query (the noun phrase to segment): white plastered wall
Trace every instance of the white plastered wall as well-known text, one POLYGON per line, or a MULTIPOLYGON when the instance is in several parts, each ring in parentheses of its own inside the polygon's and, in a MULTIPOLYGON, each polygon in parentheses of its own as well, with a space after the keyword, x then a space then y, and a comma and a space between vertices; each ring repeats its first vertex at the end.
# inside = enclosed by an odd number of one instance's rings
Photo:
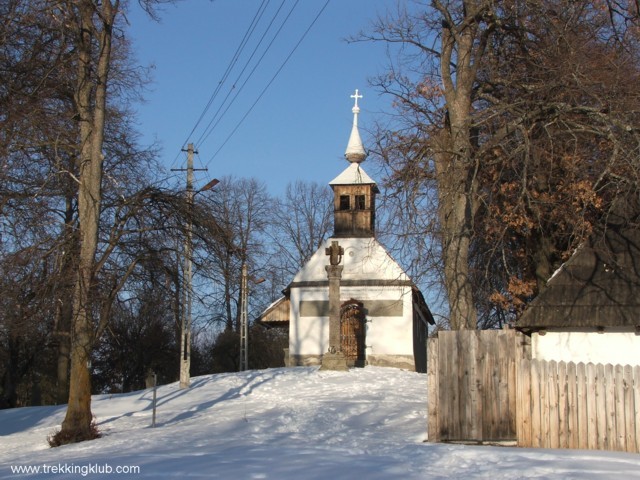
MULTIPOLYGON (((365 344, 367 345, 366 354, 389 355, 413 355, 413 332, 412 297, 410 287, 403 286, 395 287, 341 287, 341 303, 353 298, 359 301, 376 300, 385 300, 402 302, 402 316, 367 316, 365 344)), ((308 316, 300 317, 300 302, 318 300, 327 301, 327 290, 319 288, 292 288, 291 293, 291 317, 289 336, 289 354, 294 355, 321 355, 328 349, 329 327, 329 317, 308 316)))
POLYGON ((291 290, 290 298, 291 302, 289 340, 289 355, 318 355, 323 353, 328 349, 329 327, 329 317, 300 317, 300 313, 299 309, 301 300, 326 300, 326 289, 302 289, 296 288, 291 290))
MULTIPOLYGON (((412 296, 410 287, 397 287, 392 289, 388 287, 387 292, 389 298, 399 301, 403 304, 401 317, 380 316, 368 316, 367 319, 371 322, 366 324, 367 328, 366 335, 366 354, 385 355, 413 355, 413 327, 412 296)), ((373 299, 378 299, 382 297, 374 297, 373 299)))
POLYGON ((592 331, 588 332, 548 332, 543 335, 532 333, 532 358, 537 359, 551 361, 551 360, 578 363, 593 363, 631 365, 640 365, 640 336, 632 332, 609 332, 599 333, 592 331))

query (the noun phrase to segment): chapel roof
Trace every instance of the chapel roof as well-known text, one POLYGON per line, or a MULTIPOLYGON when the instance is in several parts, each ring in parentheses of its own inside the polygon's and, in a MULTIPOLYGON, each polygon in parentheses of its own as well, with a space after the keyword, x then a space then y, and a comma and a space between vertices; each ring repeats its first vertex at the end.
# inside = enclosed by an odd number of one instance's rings
MULTIPOLYGON (((408 286, 413 284, 409 277, 381 243, 372 237, 346 237, 337 239, 345 251, 341 263, 344 267, 342 278, 342 285, 353 283, 365 285, 367 282, 382 285, 386 282, 396 284, 401 283, 408 286)), ((337 238, 328 238, 317 250, 295 276, 291 285, 307 284, 311 282, 327 282, 327 275, 325 270, 328 260, 325 250, 337 238)))
POLYGON ((335 186, 336 185, 366 185, 368 184, 375 185, 376 183, 366 172, 359 163, 351 163, 348 167, 335 178, 329 182, 329 185, 335 186))

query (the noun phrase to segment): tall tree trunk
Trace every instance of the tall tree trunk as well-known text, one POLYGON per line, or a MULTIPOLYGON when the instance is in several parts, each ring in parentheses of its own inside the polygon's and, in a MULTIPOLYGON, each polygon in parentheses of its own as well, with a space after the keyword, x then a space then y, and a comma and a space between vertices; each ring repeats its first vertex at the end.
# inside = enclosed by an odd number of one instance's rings
POLYGON ((80 124, 80 154, 79 177, 80 182, 78 200, 79 242, 78 270, 73 299, 73 316, 71 328, 70 375, 68 408, 58 436, 62 443, 76 442, 94 438, 92 428, 90 363, 94 337, 91 290, 95 272, 95 257, 97 249, 100 211, 103 158, 102 150, 104 134, 108 72, 110 66, 112 30, 114 18, 118 10, 118 1, 105 0, 98 8, 91 0, 76 0, 79 21, 78 38, 78 74, 76 100, 80 124), (92 45, 96 37, 98 50, 94 59, 92 45), (100 25, 94 24, 97 18, 100 25))
POLYGON ((56 325, 57 324, 56 336, 58 344, 57 353, 56 380, 56 404, 63 404, 67 402, 69 393, 69 373, 70 351, 70 329, 72 312, 71 308, 66 308, 66 305, 58 305, 56 325))
POLYGON ((473 87, 476 80, 477 66, 485 48, 489 30, 482 30, 478 24, 481 14, 490 4, 485 1, 465 1, 463 7, 464 17, 457 24, 448 4, 435 0, 433 5, 442 15, 442 28, 440 64, 443 91, 446 104, 446 119, 439 136, 434 139, 436 171, 439 196, 439 216, 442 229, 442 248, 445 281, 450 309, 450 324, 453 329, 476 329, 477 316, 469 274, 469 251, 475 215, 477 208, 477 184, 476 175, 477 165, 472 142, 472 109, 473 87))
POLYGON ((56 404, 63 404, 67 402, 69 391, 70 336, 70 331, 73 315, 73 306, 72 301, 74 289, 74 273, 76 269, 75 261, 78 253, 78 245, 77 236, 74 231, 74 220, 73 197, 67 196, 66 202, 64 231, 62 233, 64 240, 64 246, 61 256, 59 272, 60 278, 59 286, 60 291, 56 299, 56 309, 55 332, 57 344, 56 393, 56 404))
POLYGON ((19 344, 14 337, 16 337, 12 331, 9 336, 8 349, 8 361, 2 380, 2 396, 0 396, 0 409, 17 407, 17 384, 20 376, 19 371, 20 367, 19 362, 19 344))
POLYGON ((438 171, 439 182, 438 186, 439 202, 438 212, 442 231, 441 235, 445 285, 449 304, 449 321, 451 328, 455 330, 476 328, 477 316, 473 296, 472 285, 469 276, 469 253, 475 209, 473 198, 476 188, 473 178, 473 169, 463 160, 450 153, 455 142, 450 141, 448 132, 444 132, 443 137, 447 138, 440 152, 436 153, 436 167, 438 171))

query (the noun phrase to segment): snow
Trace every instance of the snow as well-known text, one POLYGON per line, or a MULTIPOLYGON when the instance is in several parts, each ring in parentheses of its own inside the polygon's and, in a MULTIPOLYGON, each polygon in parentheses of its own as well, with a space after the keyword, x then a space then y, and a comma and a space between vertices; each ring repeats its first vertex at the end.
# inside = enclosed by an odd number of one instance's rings
POLYGON ((298 367, 213 375, 194 378, 190 389, 180 390, 175 383, 158 388, 157 427, 150 429, 152 392, 148 390, 118 395, 93 396, 92 408, 103 437, 93 441, 50 449, 45 438, 58 427, 64 416, 66 406, 34 407, 0 411, 0 479, 152 478, 261 479, 442 479, 446 478, 491 479, 555 478, 576 479, 640 478, 640 455, 612 452, 528 449, 426 443, 426 375, 389 368, 371 367, 343 372, 319 371, 317 367, 298 367), (31 473, 17 473, 16 468, 31 468, 31 473))
MULTIPOLYGON (((352 163, 336 177, 328 183, 330 185, 376 185, 376 182, 370 177, 359 163, 356 162, 352 163)), ((349 152, 348 148, 347 153, 358 153, 354 151, 349 152)), ((359 147, 362 149, 362 153, 364 153, 364 147, 359 147)))

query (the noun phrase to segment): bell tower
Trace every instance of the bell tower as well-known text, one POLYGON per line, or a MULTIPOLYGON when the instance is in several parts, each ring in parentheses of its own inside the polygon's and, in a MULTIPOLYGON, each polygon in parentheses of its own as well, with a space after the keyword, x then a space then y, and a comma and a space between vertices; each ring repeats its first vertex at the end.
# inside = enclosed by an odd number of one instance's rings
POLYGON ((345 158, 350 164, 341 174, 329 183, 334 193, 334 237, 373 237, 375 233, 375 196, 379 191, 376 184, 368 175, 360 165, 366 158, 366 153, 359 134, 358 125, 358 115, 360 111, 358 104, 358 99, 363 98, 356 89, 355 94, 350 96, 356 101, 352 110, 354 116, 352 129, 345 154, 345 158))

